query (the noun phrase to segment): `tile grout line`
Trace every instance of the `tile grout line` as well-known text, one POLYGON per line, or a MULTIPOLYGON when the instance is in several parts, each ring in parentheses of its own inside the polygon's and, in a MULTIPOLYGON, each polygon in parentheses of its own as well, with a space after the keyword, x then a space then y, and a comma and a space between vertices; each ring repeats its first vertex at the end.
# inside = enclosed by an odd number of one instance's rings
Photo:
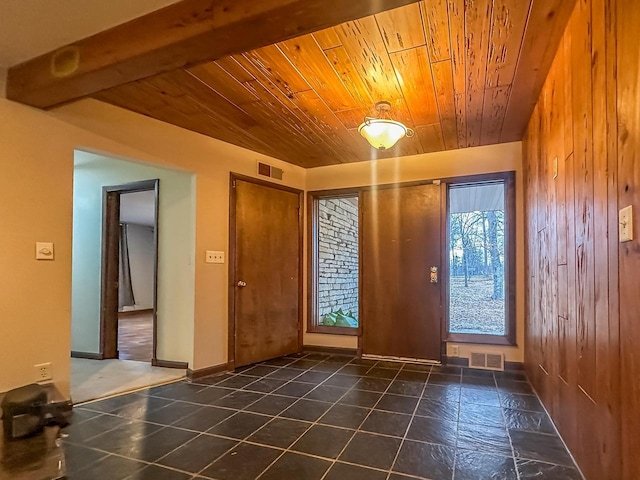
MULTIPOLYGON (((365 423, 376 407, 382 399, 398 376, 403 367, 400 367, 392 379, 391 378, 389 384, 386 388, 381 394, 379 398, 373 406, 369 409, 369 413, 367 415, 356 429, 354 429, 354 432, 337 456, 325 473, 321 478, 322 480, 327 476, 329 472, 337 462, 341 455, 342 455, 358 432, 364 432, 359 428, 365 423)), ((372 366, 366 371, 369 372, 378 365, 379 361, 378 361, 372 366)), ((355 388, 356 383, 351 389, 355 388)), ((394 467, 392 462, 392 464, 390 468, 394 467)), ((358 383, 361 381, 359 379, 358 383)))
MULTIPOLYGON (((321 385, 319 384, 308 392, 302 397, 297 397, 297 400, 277 414, 272 416, 273 418, 267 422, 259 428, 249 434, 238 442, 238 444, 231 448, 236 448, 239 444, 243 443, 250 444, 254 444, 251 442, 247 442, 246 440, 253 435, 264 428, 273 421, 278 418, 282 419, 286 419, 294 421, 302 421, 299 419, 294 419, 286 417, 280 417, 280 414, 287 410, 304 398, 306 395, 321 385)), ((274 464, 283 456, 288 452, 291 446, 305 434, 315 425, 316 425, 317 421, 311 423, 305 431, 286 449, 282 453, 262 471, 256 478, 258 478, 262 475, 274 464)), ((312 367, 307 369, 303 369, 299 375, 289 380, 284 384, 277 388, 279 389, 283 387, 293 381, 300 376, 307 372, 311 371, 312 367)), ((205 470, 215 463, 220 457, 209 464, 197 473, 197 475, 201 474, 205 470)), ((332 356, 329 356, 323 360, 319 361, 316 365, 322 364, 332 356)), ((337 373, 342 367, 341 367, 324 380, 327 380, 337 373)), ((267 448, 276 447, 272 445, 268 447, 261 444, 256 444, 260 447, 267 448)), ((246 406, 248 407, 260 400, 266 396, 265 394, 262 398, 257 400, 251 404, 246 406)), ((292 362, 293 363, 298 360, 303 359, 307 356, 305 355, 292 362)), ((288 365, 286 365, 278 368, 284 368, 288 365)), ((234 414, 228 418, 235 416, 234 414)), ((228 453, 231 449, 224 453, 228 453)), ((328 403, 327 401, 322 403, 328 403)), ((268 377, 270 375, 270 374, 266 376, 268 377)), ((320 383, 322 384, 324 382, 324 381, 320 383)), ((287 398, 292 398, 291 396, 287 398)), ((321 415, 320 419, 323 416, 321 415)), ((350 362, 346 363, 349 364, 350 362)), ((227 419, 223 420, 224 421, 227 419)), ((210 427, 213 428, 215 427, 210 427)))
MULTIPOLYGON (((195 437, 186 443, 189 443, 202 435, 206 435, 208 431, 226 420, 235 416, 239 413, 242 409, 236 411, 228 417, 219 421, 204 432, 180 428, 182 430, 194 432, 199 433, 195 437)), ((143 420, 135 419, 131 419, 134 421, 141 421, 144 423, 149 423, 163 427, 158 430, 159 431, 165 428, 171 426, 175 423, 187 417, 192 415, 197 412, 191 412, 176 420, 169 425, 160 424, 153 422, 148 422, 143 420)), ((237 444, 228 449, 224 452, 212 462, 195 474, 198 475, 221 457, 237 446, 237 444)), ((200 404, 193 402, 186 402, 182 401, 183 403, 187 403, 195 405, 199 405, 203 407, 212 406, 218 408, 222 408, 228 410, 237 410, 232 408, 220 407, 209 404, 200 404)), ((158 465, 162 465, 155 462, 157 462, 162 459, 174 452, 183 446, 184 444, 179 446, 162 456, 155 460, 153 463, 155 463, 158 465)), ((101 435, 105 434, 114 430, 121 427, 123 425, 120 425, 104 432, 98 434, 84 441, 89 441, 101 435)), ((172 402, 157 410, 161 410, 176 402, 182 400, 171 399, 164 397, 157 397, 152 395, 148 395, 154 398, 160 398, 172 400, 172 402)), ((237 392, 242 391, 241 389, 229 389, 230 393, 218 399, 221 400, 237 392)), ((197 390, 196 394, 201 392, 216 385, 216 384, 212 385, 205 385, 201 390, 197 390)), ((240 440, 230 437, 225 437, 218 434, 218 437, 236 441, 240 443, 244 440, 240 440)), ((129 418, 106 412, 100 412, 104 415, 111 415, 120 418, 129 418)), ((256 400, 248 405, 243 408, 245 408, 262 399, 265 395, 261 398, 256 400)), ((133 460, 140 461, 139 459, 123 456, 123 458, 128 458, 133 460)), ((104 451, 112 455, 117 455, 110 452, 104 451)), ((96 450, 101 451, 103 450, 93 448, 96 450)), ((248 438, 252 433, 245 437, 248 438)), ((294 380, 292 379, 284 384, 294 380)), ((176 384, 180 382, 178 382, 171 382, 176 384)), ((184 383, 190 385, 192 383, 184 383)), ((179 428, 181 427, 171 427, 174 428, 179 428)), ((266 416, 266 415, 259 414, 259 415, 266 416)), ((259 378, 255 381, 257 381, 261 378, 259 378)), ((225 388, 223 387, 217 387, 220 388, 225 388)), ((185 381, 180 381, 183 383, 185 381)), ((213 433, 209 435, 214 435, 213 433)), ((192 472, 187 472, 190 474, 192 472)), ((197 385, 200 386, 200 384, 197 385)))
MULTIPOLYGON (((232 447, 228 450, 224 452, 224 454, 220 456, 200 470, 196 475, 199 475, 214 464, 217 461, 225 455, 242 444, 242 443, 251 444, 251 443, 244 441, 259 431, 267 425, 271 423, 275 418, 279 418, 278 415, 272 416, 273 418, 257 429, 250 433, 244 438, 239 440, 237 444, 232 447)), ((305 372, 311 369, 303 369, 300 374, 287 381, 282 385, 278 389, 283 387, 293 381, 305 372)), ((268 468, 286 453, 286 449, 270 464, 266 467, 268 468)), ((296 404, 303 397, 300 397, 295 401, 288 407, 283 410, 284 411, 296 404)), ((238 413, 232 415, 226 419, 223 420, 214 426, 209 429, 213 428, 221 423, 234 416, 241 411, 236 412, 238 413)), ((243 408, 245 408, 252 405, 266 396, 265 394, 264 396, 243 408)), ((306 355, 305 355, 297 359, 292 361, 291 364, 298 360, 305 358, 306 355)), ((302 435, 314 425, 312 423, 305 431, 302 435)), ((288 365, 284 365, 286 366, 279 367, 279 369, 285 368, 288 365)), ((324 359, 318 363, 318 364, 323 363, 324 359)), ((265 469, 258 477, 264 473, 265 469)), ((236 390, 240 392, 240 389, 236 390)))
MULTIPOLYGON (((155 431, 144 437, 145 438, 149 437, 168 427, 196 433, 194 437, 187 442, 179 446, 152 462, 147 461, 91 447, 87 448, 103 453, 108 456, 113 456, 125 458, 142 463, 144 468, 149 465, 156 465, 159 467, 186 473, 194 478, 205 469, 242 443, 258 446, 270 448, 284 451, 266 468, 268 469, 286 453, 290 452, 330 462, 330 465, 324 474, 323 479, 327 475, 330 470, 336 463, 340 463, 369 468, 374 470, 388 473, 387 478, 392 474, 393 466, 397 460, 401 449, 407 439, 408 432, 413 422, 417 415, 417 411, 425 391, 434 372, 431 368, 426 380, 422 386, 421 393, 414 408, 398 450, 389 470, 380 469, 366 465, 362 465, 338 459, 344 452, 351 441, 358 432, 363 432, 369 434, 397 438, 396 436, 390 435, 380 434, 376 432, 368 432, 360 429, 376 408, 384 396, 391 393, 389 391, 394 382, 398 381, 402 371, 405 371, 406 363, 402 364, 393 377, 389 378, 370 376, 366 375, 375 368, 386 368, 382 366, 378 367, 379 361, 368 367, 364 373, 358 374, 340 373, 342 369, 348 366, 354 366, 358 365, 353 358, 346 363, 336 363, 337 369, 331 373, 319 371, 316 373, 330 373, 328 377, 317 383, 306 381, 299 381, 298 378, 309 372, 313 372, 313 368, 324 363, 329 364, 329 356, 317 362, 316 365, 301 370, 298 375, 286 381, 275 389, 270 392, 252 390, 246 387, 265 379, 277 371, 288 367, 292 363, 307 358, 303 355, 302 357, 292 359, 292 361, 285 365, 274 367, 274 371, 262 377, 255 377, 254 381, 239 388, 220 387, 218 383, 222 383, 227 379, 215 384, 198 384, 196 385, 182 381, 172 383, 177 384, 181 383, 203 388, 195 390, 197 394, 213 387, 220 389, 228 390, 230 391, 215 401, 222 400, 238 392, 245 392, 261 395, 259 398, 239 409, 235 408, 209 404, 191 402, 173 398, 150 395, 138 395, 140 391, 136 392, 129 392, 123 395, 131 394, 137 396, 140 400, 146 397, 157 398, 170 402, 151 412, 161 412, 165 409, 180 402, 190 405, 197 405, 199 411, 206 407, 214 407, 223 410, 231 410, 235 412, 228 417, 217 422, 204 432, 175 426, 174 424, 196 413, 194 412, 188 413, 178 418, 169 424, 148 421, 143 418, 136 416, 127 416, 126 414, 100 411, 91 409, 92 402, 79 406, 88 411, 96 414, 95 416, 81 421, 78 425, 93 421, 98 421, 106 416, 118 418, 122 419, 126 424, 130 424, 138 422, 156 425, 160 427, 155 431), (350 406, 354 408, 368 408, 369 412, 351 436, 335 459, 329 459, 329 458, 304 452, 299 452, 291 448, 298 441, 312 428, 319 425, 338 429, 351 430, 353 429, 337 425, 321 424, 320 422, 333 407, 339 405, 350 406), (183 446, 188 444, 205 435, 217 438, 224 438, 237 443, 225 451, 202 470, 196 474, 157 463, 159 461, 183 446), (280 447, 248 441, 247 439, 273 422, 277 418, 288 419, 288 420, 304 422, 309 424, 302 434, 297 437, 287 449, 283 449, 280 447), (242 439, 233 438, 215 434, 209 431, 221 423, 235 416, 242 412, 271 418, 266 423, 242 439), (358 405, 340 404, 340 400, 350 392, 358 390, 357 386, 362 380, 368 378, 384 380, 389 380, 389 383, 383 392, 376 392, 368 390, 362 391, 378 393, 381 395, 372 407, 363 407, 358 405), (279 416, 284 412, 303 399, 310 401, 315 401, 328 404, 329 408, 322 413, 314 422, 310 422, 298 419, 279 416), (265 398, 268 395, 275 397, 291 398, 295 399, 293 403, 283 409, 277 415, 266 414, 259 412, 253 412, 246 409, 265 398), (315 386, 301 397, 292 397, 287 395, 275 394, 274 391, 294 381, 298 383, 310 384, 315 386), (322 386, 333 387, 344 389, 342 395, 335 399, 330 401, 308 398, 307 395, 316 390, 322 386), (336 385, 323 385, 326 381, 338 374, 348 376, 353 376, 356 381, 351 386, 347 388, 336 385)), ((505 420, 504 405, 499 383, 496 375, 492 373, 493 383, 493 387, 497 390, 503 421, 505 420)), ((464 384, 464 369, 460 369, 460 388, 464 387, 482 390, 482 384, 464 384)), ((122 427, 124 425, 120 425, 87 438, 83 441, 91 441, 97 437, 122 427)), ((511 435, 505 421, 505 427, 510 443, 511 451, 514 462, 516 458, 511 435)), ((136 399, 121 406, 115 407, 116 411, 122 409, 126 409, 128 405, 134 404, 138 399, 136 399)), ((393 395, 406 398, 414 398, 416 396, 393 392, 393 395)), ((243 375, 243 371, 230 376, 226 379, 240 376, 253 377, 252 375, 243 375)), ((556 465, 558 464, 531 459, 534 461, 551 465, 556 465)), ((104 460, 106 457, 84 467, 85 468, 104 460)), ((84 446, 73 441, 66 441, 74 445, 84 446)), ((557 432, 557 428, 553 425, 556 436, 562 439, 557 432)), ((504 380, 512 380, 516 382, 530 384, 526 380, 523 382, 511 379, 504 380)), ((521 478, 516 464, 516 472, 517 478, 521 478)), ((391 410, 379 410, 394 413, 402 413, 391 410)), ((454 464, 453 475, 455 475, 455 465, 456 459, 454 456, 454 464)), ((548 419, 548 415, 543 405, 544 414, 548 419)), ((533 397, 539 399, 534 390, 533 397)), ((457 441, 456 437, 456 453, 458 452, 457 441)), ((419 442, 421 443, 434 444, 431 442, 419 442)), ((409 475, 414 478, 420 478, 413 475, 409 475)), ((442 386, 439 384, 432 384, 436 386, 442 386)), ((153 386, 146 389, 153 388, 159 386, 153 386)), ((262 476, 266 470, 259 474, 262 476)), ((257 364, 259 365, 270 366, 265 364, 257 364)), ((575 461, 572 467, 575 468, 575 461)), ((534 414, 539 412, 532 411, 534 414)))
MULTIPOLYGON (((276 418, 281 418, 288 419, 288 417, 280 417, 279 414, 273 415, 269 415, 256 412, 245 411, 246 408, 261 400, 270 393, 258 392, 263 394, 263 396, 239 410, 228 407, 214 405, 208 404, 200 404, 193 402, 191 402, 164 397, 157 397, 150 395, 153 398, 160 398, 172 401, 170 403, 158 409, 157 412, 169 406, 178 402, 201 406, 203 408, 208 407, 214 406, 212 407, 228 410, 232 410, 235 412, 227 418, 221 420, 215 424, 205 431, 193 430, 174 426, 175 423, 185 418, 194 414, 195 412, 190 413, 183 416, 168 425, 160 423, 143 420, 137 418, 133 418, 127 417, 110 412, 106 412, 95 410, 90 411, 100 413, 95 418, 106 415, 127 420, 131 423, 138 421, 145 423, 148 423, 162 427, 158 431, 162 430, 164 428, 169 427, 191 432, 199 434, 188 442, 188 443, 203 435, 215 436, 235 441, 239 443, 245 441, 249 437, 266 426, 266 425, 270 423, 276 418), (244 411, 248 413, 252 413, 257 415, 271 417, 271 420, 270 420, 257 430, 253 432, 243 439, 239 439, 231 437, 226 437, 222 435, 217 435, 213 433, 209 433, 209 429, 210 430, 218 425, 223 422, 237 415, 240 411, 244 411)), ((122 424, 113 428, 97 434, 84 440, 87 441, 92 440, 97 437, 122 427, 122 424)), ((231 392, 217 400, 221 400, 237 392, 246 391, 241 389, 245 387, 241 387, 240 389, 229 389, 231 392)), ((277 395, 286 398, 298 398, 289 406, 282 410, 285 411, 296 403, 304 397, 292 397, 284 395, 277 395)), ((312 369, 301 370, 301 372, 298 376, 291 379, 285 382, 281 387, 293 381, 300 376, 312 369)), ((156 462, 167 456, 172 453, 176 450, 182 446, 178 446, 173 450, 164 455, 156 460, 156 462)), ((203 388, 197 391, 196 393, 206 390, 208 388, 216 386, 217 384, 207 385, 203 388)), ((342 367, 341 367, 326 378, 325 381, 332 377, 334 375, 338 373, 342 367)), ((345 395, 355 387, 355 385, 345 390, 345 392, 340 398, 345 395)), ((321 385, 317 385, 316 387, 309 391, 306 395, 321 385)), ((312 424, 298 439, 309 429, 314 425, 312 424)), ((88 419, 80 423, 84 423, 93 419, 88 419)), ((370 370, 374 368, 375 364, 368 369, 370 370)), ((317 363, 319 364, 323 363, 326 359, 317 363)), ((335 405, 339 400, 339 399, 332 403, 335 405)), ((351 364, 350 362, 342 366, 345 366, 351 364)), ((278 369, 287 367, 286 366, 279 367, 278 369)), ((228 449, 235 448, 238 445, 234 445, 235 446, 228 449)), ((143 398, 146 397, 142 395, 139 397, 143 398)), ((259 376, 256 381, 260 380, 259 376)), ((208 468, 208 464, 204 469, 208 468)), ((107 452, 111 455, 113 453, 107 452)), ((214 462, 220 458, 218 457, 214 462)), ((291 364, 296 361, 295 359, 291 364)), ((177 381, 172 383, 178 383, 177 381)), ((223 388, 222 386, 217 388, 223 388)), ((100 450, 99 448, 94 450, 100 450)), ((302 357, 297 360, 304 358, 302 357)), ((325 403, 330 403, 328 402, 322 402, 325 403)), ((127 458, 132 458, 130 457, 124 457, 127 458)), ((138 460, 133 458, 131 459, 138 460)))
POLYGON ((403 436, 398 449, 394 458, 392 462, 387 476, 387 480, 389 480, 393 472, 394 467, 400 454, 402 448, 406 440, 409 430, 411 427, 416 414, 417 409, 418 409, 427 385, 429 384, 429 379, 430 379, 433 367, 430 367, 428 374, 421 391, 420 397, 418 397, 418 401, 415 406, 408 425, 403 436))
MULTIPOLYGON (((318 421, 333 407, 330 407, 313 422, 309 426, 304 432, 293 441, 291 443, 278 457, 273 460, 256 478, 256 480, 266 473, 270 468, 289 452, 301 454, 303 452, 292 451, 291 448, 294 445, 308 432, 315 426, 318 425, 318 421)), ((350 360, 348 363, 339 368, 323 381, 321 384, 325 381, 337 374, 344 366, 348 365, 352 362, 350 360)), ((300 397, 300 398, 289 407, 279 413, 282 413, 297 403, 304 397, 300 397)), ((306 395, 320 386, 319 384, 308 392, 306 395)), ((286 417, 280 417, 279 414, 273 418, 288 418, 286 417)), ((331 357, 326 357, 328 358, 318 363, 320 364, 324 362, 331 357)), ((351 389, 348 389, 340 398, 346 394, 351 389)), ((336 405, 338 400, 337 400, 331 404, 336 405)), ((318 457, 323 459, 324 461, 324 457, 318 457)), ((292 420, 294 419, 289 419, 292 420)), ((255 433, 258 431, 254 432, 255 433)))
POLYGON ((520 474, 518 466, 516 459, 516 454, 515 449, 513 445, 513 441, 511 437, 510 429, 508 427, 506 420, 506 416, 504 412, 503 401, 500 395, 500 389, 498 385, 498 381, 494 372, 493 376, 496 389, 498 392, 498 396, 502 417, 504 422, 505 428, 511 449, 512 457, 517 480, 520 480, 520 474))

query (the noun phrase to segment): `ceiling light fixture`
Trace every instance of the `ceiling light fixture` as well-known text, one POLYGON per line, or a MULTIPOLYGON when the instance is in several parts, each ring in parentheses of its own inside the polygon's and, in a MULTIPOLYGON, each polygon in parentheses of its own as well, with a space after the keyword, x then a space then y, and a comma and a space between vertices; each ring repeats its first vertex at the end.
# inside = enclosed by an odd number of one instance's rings
POLYGON ((379 150, 386 150, 393 147, 402 137, 413 137, 414 131, 403 124, 397 121, 392 120, 389 116, 391 105, 388 101, 380 101, 375 104, 375 107, 378 112, 378 117, 365 117, 364 121, 358 128, 359 133, 375 148, 379 150))

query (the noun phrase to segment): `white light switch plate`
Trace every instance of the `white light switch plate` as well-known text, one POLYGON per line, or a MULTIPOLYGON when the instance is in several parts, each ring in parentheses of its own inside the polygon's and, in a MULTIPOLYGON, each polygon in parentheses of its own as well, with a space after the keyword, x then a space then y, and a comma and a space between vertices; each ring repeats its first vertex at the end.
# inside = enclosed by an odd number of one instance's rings
POLYGON ((619 210, 619 240, 621 243, 633 240, 633 209, 632 204, 626 207, 619 210))
POLYGON ((225 263, 224 255, 224 251, 206 251, 205 262, 208 263, 214 263, 221 264, 225 263))
POLYGON ((54 244, 49 242, 36 242, 36 248, 35 246, 36 256, 37 260, 54 260, 54 244))

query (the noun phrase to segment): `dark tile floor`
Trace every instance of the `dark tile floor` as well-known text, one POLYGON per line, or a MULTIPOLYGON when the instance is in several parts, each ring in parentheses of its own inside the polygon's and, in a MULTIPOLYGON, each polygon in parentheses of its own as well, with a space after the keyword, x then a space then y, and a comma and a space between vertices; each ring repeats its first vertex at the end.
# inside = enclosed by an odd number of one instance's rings
POLYGON ((416 479, 578 480, 582 478, 523 374, 359 360, 351 357, 313 354, 276 359, 235 372, 201 379, 197 383, 179 382, 76 407, 73 425, 67 429, 65 444, 70 479, 131 479, 175 480, 186 479, 246 480, 259 478, 263 480, 401 480, 416 479))

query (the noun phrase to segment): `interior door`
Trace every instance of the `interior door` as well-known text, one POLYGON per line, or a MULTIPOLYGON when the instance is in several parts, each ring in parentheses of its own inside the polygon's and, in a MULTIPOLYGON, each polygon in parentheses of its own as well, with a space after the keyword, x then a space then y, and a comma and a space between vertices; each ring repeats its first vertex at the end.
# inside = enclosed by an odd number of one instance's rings
POLYGON ((297 352, 301 349, 299 337, 301 316, 300 293, 301 270, 300 214, 299 209, 301 199, 300 192, 272 187, 263 183, 234 179, 232 183, 232 203, 235 207, 232 220, 235 224, 232 240, 235 244, 234 273, 232 277, 235 336, 234 340, 235 367, 246 365, 297 352))
POLYGON ((362 352, 366 354, 440 361, 441 317, 441 282, 431 283, 431 267, 437 267, 440 274, 441 250, 441 196, 440 185, 427 185, 374 189, 362 193, 362 223, 361 228, 362 242, 361 265, 362 352))
POLYGON ((118 307, 120 236, 120 226, 119 222, 120 210, 120 193, 115 191, 104 191, 103 219, 102 262, 101 291, 101 333, 100 337, 102 358, 107 359, 118 358, 118 307))

